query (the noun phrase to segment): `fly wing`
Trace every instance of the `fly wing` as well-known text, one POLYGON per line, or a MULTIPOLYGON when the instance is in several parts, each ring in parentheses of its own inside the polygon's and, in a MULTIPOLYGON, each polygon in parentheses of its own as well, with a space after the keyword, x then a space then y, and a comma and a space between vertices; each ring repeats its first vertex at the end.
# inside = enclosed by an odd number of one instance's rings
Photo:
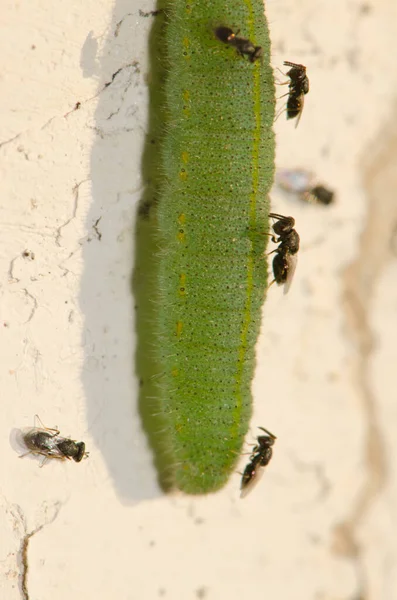
POLYGON ((286 258, 288 265, 288 271, 286 280, 284 286, 284 294, 287 294, 290 288, 293 279, 297 264, 297 254, 292 255, 287 253, 286 258))

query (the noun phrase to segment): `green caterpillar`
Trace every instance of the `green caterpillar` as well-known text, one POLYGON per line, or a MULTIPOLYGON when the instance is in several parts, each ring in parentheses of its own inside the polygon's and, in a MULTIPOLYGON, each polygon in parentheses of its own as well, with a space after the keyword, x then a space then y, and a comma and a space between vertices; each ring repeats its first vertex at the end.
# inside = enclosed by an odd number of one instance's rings
POLYGON ((168 5, 165 33, 165 45, 167 74, 164 99, 166 122, 161 151, 161 176, 157 178, 160 189, 152 221, 157 228, 158 263, 154 266, 157 290, 149 331, 140 325, 141 335, 150 334, 159 367, 156 392, 163 431, 160 444, 167 452, 161 466, 170 466, 170 484, 189 494, 203 494, 222 488, 235 467, 251 417, 251 384, 255 362, 255 345, 260 327, 261 309, 267 285, 267 263, 265 254, 268 226, 268 194, 274 174, 274 137, 272 129, 274 117, 275 95, 273 75, 270 65, 270 44, 262 0, 175 0, 168 5), (219 26, 229 27, 251 41, 256 53, 252 60, 241 54, 233 46, 216 38, 214 31, 219 26), (260 60, 256 60, 258 46, 262 47, 260 60))

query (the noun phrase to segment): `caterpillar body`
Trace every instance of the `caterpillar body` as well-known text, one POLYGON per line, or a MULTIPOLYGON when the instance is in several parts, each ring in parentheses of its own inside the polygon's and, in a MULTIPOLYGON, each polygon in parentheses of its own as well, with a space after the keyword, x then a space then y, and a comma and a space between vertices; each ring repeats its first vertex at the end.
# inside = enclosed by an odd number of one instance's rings
POLYGON ((275 96, 268 31, 262 0, 174 0, 169 7, 166 29, 167 77, 165 92, 166 130, 162 146, 162 182, 155 216, 158 229, 159 260, 157 280, 159 299, 156 308, 154 339, 161 368, 158 393, 166 428, 174 486, 188 494, 202 494, 215 491, 225 484, 238 459, 251 415, 251 385, 255 363, 255 345, 260 327, 261 309, 267 286, 267 263, 265 254, 268 226, 268 194, 274 175, 274 139, 273 130, 275 96), (230 27, 252 42, 255 52, 260 47, 260 60, 248 60, 229 45, 219 41, 213 31, 221 25, 230 27))

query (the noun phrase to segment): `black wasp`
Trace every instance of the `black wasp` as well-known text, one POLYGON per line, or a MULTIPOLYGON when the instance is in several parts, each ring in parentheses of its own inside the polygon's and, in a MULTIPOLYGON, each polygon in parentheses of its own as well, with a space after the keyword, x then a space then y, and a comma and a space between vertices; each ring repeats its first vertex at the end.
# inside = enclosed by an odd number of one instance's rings
POLYGON ((267 435, 261 435, 257 437, 257 443, 254 447, 250 457, 250 461, 245 468, 242 476, 240 488, 241 490, 241 498, 245 497, 254 487, 263 473, 263 467, 267 466, 271 459, 273 452, 272 448, 277 438, 271 433, 263 427, 258 427, 267 435))
POLYGON ((72 459, 76 462, 80 462, 88 454, 85 450, 85 442, 77 442, 68 438, 61 436, 59 430, 45 427, 36 414, 35 421, 38 421, 42 427, 36 427, 30 428, 22 432, 22 436, 24 444, 28 448, 28 452, 19 457, 22 457, 31 454, 40 455, 44 457, 41 466, 43 466, 48 459, 52 458, 61 459, 72 459))
POLYGON ((231 28, 224 26, 219 26, 213 31, 218 40, 235 48, 241 56, 247 56, 252 63, 263 56, 263 50, 261 46, 256 46, 248 39, 242 37, 238 37, 239 29, 235 34, 231 28))
POLYGON ((273 224, 273 230, 276 235, 272 235, 272 242, 279 244, 278 248, 270 253, 276 253, 272 264, 274 276, 274 281, 279 285, 285 284, 284 293, 287 293, 290 287, 296 267, 297 259, 297 254, 299 250, 300 242, 300 236, 294 228, 295 224, 294 218, 290 216, 285 216, 275 213, 270 213, 269 216, 277 221, 273 224))
POLYGON ((304 97, 309 91, 309 80, 306 74, 306 66, 288 61, 284 61, 283 65, 291 67, 289 71, 285 74, 289 77, 289 90, 286 111, 287 115, 287 119, 290 119, 298 117, 296 123, 296 128, 298 124, 303 110, 304 102, 304 97))

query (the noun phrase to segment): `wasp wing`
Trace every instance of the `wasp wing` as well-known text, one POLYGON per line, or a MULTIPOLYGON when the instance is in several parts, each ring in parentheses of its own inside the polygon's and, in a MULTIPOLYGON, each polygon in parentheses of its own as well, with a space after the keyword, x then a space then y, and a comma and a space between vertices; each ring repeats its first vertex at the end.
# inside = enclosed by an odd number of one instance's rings
POLYGON ((264 472, 264 468, 258 465, 254 472, 248 481, 244 481, 244 478, 242 479, 240 488, 241 492, 240 494, 240 498, 246 497, 254 488, 262 477, 264 472))
POLYGON ((294 275, 296 268, 298 259, 297 254, 292 255, 287 253, 286 258, 288 265, 288 270, 286 280, 284 286, 284 294, 287 294, 291 286, 294 275))

